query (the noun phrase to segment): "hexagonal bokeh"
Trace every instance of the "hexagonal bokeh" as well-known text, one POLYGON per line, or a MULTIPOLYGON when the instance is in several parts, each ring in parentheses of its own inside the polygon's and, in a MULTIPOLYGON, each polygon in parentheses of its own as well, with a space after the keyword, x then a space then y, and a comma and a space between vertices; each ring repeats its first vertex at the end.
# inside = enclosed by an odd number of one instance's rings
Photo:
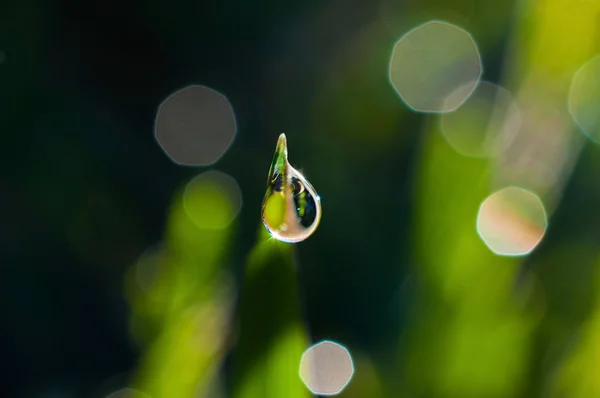
POLYGON ((232 107, 225 96, 210 88, 204 86, 194 85, 178 91, 170 95, 159 107, 156 119, 155 130, 156 139, 163 150, 175 163, 192 166, 208 165, 214 163, 223 155, 233 142, 237 129, 235 117, 232 107))
MULTIPOLYGON (((459 153, 465 156, 478 157, 485 157, 497 155, 509 146, 520 129, 521 119, 519 110, 509 91, 492 83, 482 81, 464 103, 455 111, 442 114, 441 119, 441 131, 447 142, 459 153)), ((460 87, 456 92, 449 96, 448 100, 454 102, 453 96, 463 97, 465 89, 460 87)))
POLYGON ((150 396, 149 395, 133 389, 129 388, 124 388, 122 389, 114 392, 107 396, 106 398, 150 398, 150 396))
POLYGON ((242 197, 240 188, 235 179, 224 173, 212 170, 203 173, 191 180, 186 186, 183 196, 183 203, 184 209, 189 218, 200 228, 216 230, 226 228, 235 218, 241 209, 242 203, 242 197))
POLYGON ((449 112, 458 108, 469 96, 476 87, 482 72, 481 62, 478 48, 469 33, 462 29, 449 23, 438 21, 432 21, 417 27, 405 34, 395 45, 390 62, 390 81, 397 92, 406 104, 415 111, 426 112, 449 112))
POLYGON ((167 245, 159 244, 145 250, 139 257, 136 262, 135 271, 135 278, 138 286, 143 291, 152 299, 156 299, 161 302, 163 298, 154 293, 154 289, 163 282, 162 275, 173 265, 173 257, 167 245))
POLYGON ((525 189, 517 187, 507 187, 492 194, 483 201, 480 207, 477 219, 477 231, 488 248, 498 255, 511 256, 521 256, 530 253, 541 241, 547 229, 547 216, 542 202, 537 195, 525 189))
POLYGON ((600 143, 600 54, 587 62, 575 73, 571 85, 569 95, 569 110, 574 120, 585 134, 587 136, 596 143, 600 143))
POLYGON ((354 365, 349 351, 344 347, 332 341, 324 341, 310 347, 303 353, 300 364, 300 376, 305 385, 312 393, 320 395, 335 395, 340 393, 349 383, 354 373, 354 365))

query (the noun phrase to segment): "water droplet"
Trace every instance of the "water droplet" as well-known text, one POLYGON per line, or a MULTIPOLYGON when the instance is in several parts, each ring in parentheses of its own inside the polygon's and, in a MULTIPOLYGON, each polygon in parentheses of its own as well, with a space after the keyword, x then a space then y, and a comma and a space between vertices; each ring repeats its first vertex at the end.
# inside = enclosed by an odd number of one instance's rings
POLYGON ((317 229, 321 216, 321 209, 320 198, 310 183, 305 179, 303 175, 291 166, 288 161, 287 142, 285 134, 280 134, 275 153, 270 169, 267 184, 267 188, 262 207, 262 217, 264 225, 273 237, 284 242, 293 243, 305 240, 317 229))

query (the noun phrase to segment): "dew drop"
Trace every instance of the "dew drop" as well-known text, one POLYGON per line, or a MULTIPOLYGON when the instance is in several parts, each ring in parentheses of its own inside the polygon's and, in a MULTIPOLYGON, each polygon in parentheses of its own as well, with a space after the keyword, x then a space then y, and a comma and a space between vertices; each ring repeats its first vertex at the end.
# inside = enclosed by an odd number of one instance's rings
POLYGON ((292 167, 288 161, 287 142, 285 134, 280 134, 268 177, 267 188, 262 207, 262 217, 264 225, 273 237, 284 242, 293 243, 302 241, 309 237, 316 229, 321 217, 321 208, 320 199, 315 190, 302 174, 292 167))

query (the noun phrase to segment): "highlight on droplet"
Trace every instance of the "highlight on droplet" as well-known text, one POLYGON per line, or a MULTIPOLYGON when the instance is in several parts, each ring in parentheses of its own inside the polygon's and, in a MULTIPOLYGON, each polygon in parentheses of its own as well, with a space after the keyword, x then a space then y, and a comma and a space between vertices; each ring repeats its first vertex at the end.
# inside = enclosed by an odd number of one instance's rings
MULTIPOLYGON (((520 129, 521 123, 520 113, 511 93, 507 90, 497 85, 482 80, 475 90, 459 108, 452 112, 442 114, 440 120, 442 133, 447 142, 461 155, 473 157, 489 157, 498 155, 509 146, 520 129)), ((470 86, 459 88, 445 100, 453 104, 463 98, 470 86)))
POLYGON ((507 187, 496 192, 485 199, 480 206, 477 218, 477 231, 481 238, 491 251, 499 255, 508 256, 520 256, 528 254, 540 243, 547 229, 547 215, 543 204, 539 197, 531 191, 517 187, 507 187))
POLYGON ((183 206, 187 215, 199 228, 217 230, 228 227, 240 211, 242 204, 242 197, 240 188, 235 179, 224 173, 212 170, 203 173, 192 179, 186 186, 183 195, 183 206))
POLYGON ((431 21, 412 29, 398 40, 394 47, 390 61, 389 70, 389 78, 392 85, 406 105, 416 111, 423 112, 449 112, 458 108, 469 96, 478 84, 482 71, 480 56, 478 49, 471 35, 463 29, 449 23, 440 21, 431 21))
POLYGON ((209 165, 214 163, 225 153, 232 143, 236 134, 237 128, 234 112, 230 103, 224 95, 208 87, 197 85, 192 85, 176 92, 167 97, 159 107, 155 124, 155 138, 166 154, 176 163, 182 165, 194 166, 209 165))
POLYGON ((302 355, 300 363, 300 377, 306 386, 313 394, 324 395, 338 395, 349 384, 354 372, 354 367, 352 358, 349 351, 341 345, 332 341, 325 340, 308 348, 302 355))
POLYGON ((281 134, 278 140, 275 153, 269 172, 267 183, 267 189, 262 206, 262 217, 263 223, 270 234, 275 238, 283 242, 292 243, 303 241, 313 234, 319 224, 322 211, 319 197, 315 190, 306 178, 289 164, 288 160, 287 141, 285 134, 281 134))
POLYGON ((569 99, 568 103, 569 111, 575 122, 586 136, 596 143, 600 143, 600 55, 597 55, 580 67, 573 77, 569 93, 569 99))

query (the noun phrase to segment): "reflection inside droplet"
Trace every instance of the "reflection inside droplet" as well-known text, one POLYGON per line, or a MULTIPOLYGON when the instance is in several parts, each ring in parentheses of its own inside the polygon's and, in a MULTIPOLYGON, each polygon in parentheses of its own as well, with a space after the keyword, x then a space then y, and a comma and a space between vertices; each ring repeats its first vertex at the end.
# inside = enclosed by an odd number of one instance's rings
POLYGON ((281 134, 279 138, 267 181, 267 191, 264 198, 262 208, 262 217, 264 225, 272 236, 281 241, 291 243, 302 241, 310 236, 316 229, 319 223, 321 215, 320 198, 310 183, 296 170, 288 162, 286 134, 281 134))
POLYGON ((484 243, 496 254, 508 256, 519 256, 528 254, 539 244, 545 233, 547 226, 547 217, 543 204, 537 195, 527 190, 516 187, 508 187, 494 193, 484 200, 480 207, 477 219, 477 230, 484 243))

